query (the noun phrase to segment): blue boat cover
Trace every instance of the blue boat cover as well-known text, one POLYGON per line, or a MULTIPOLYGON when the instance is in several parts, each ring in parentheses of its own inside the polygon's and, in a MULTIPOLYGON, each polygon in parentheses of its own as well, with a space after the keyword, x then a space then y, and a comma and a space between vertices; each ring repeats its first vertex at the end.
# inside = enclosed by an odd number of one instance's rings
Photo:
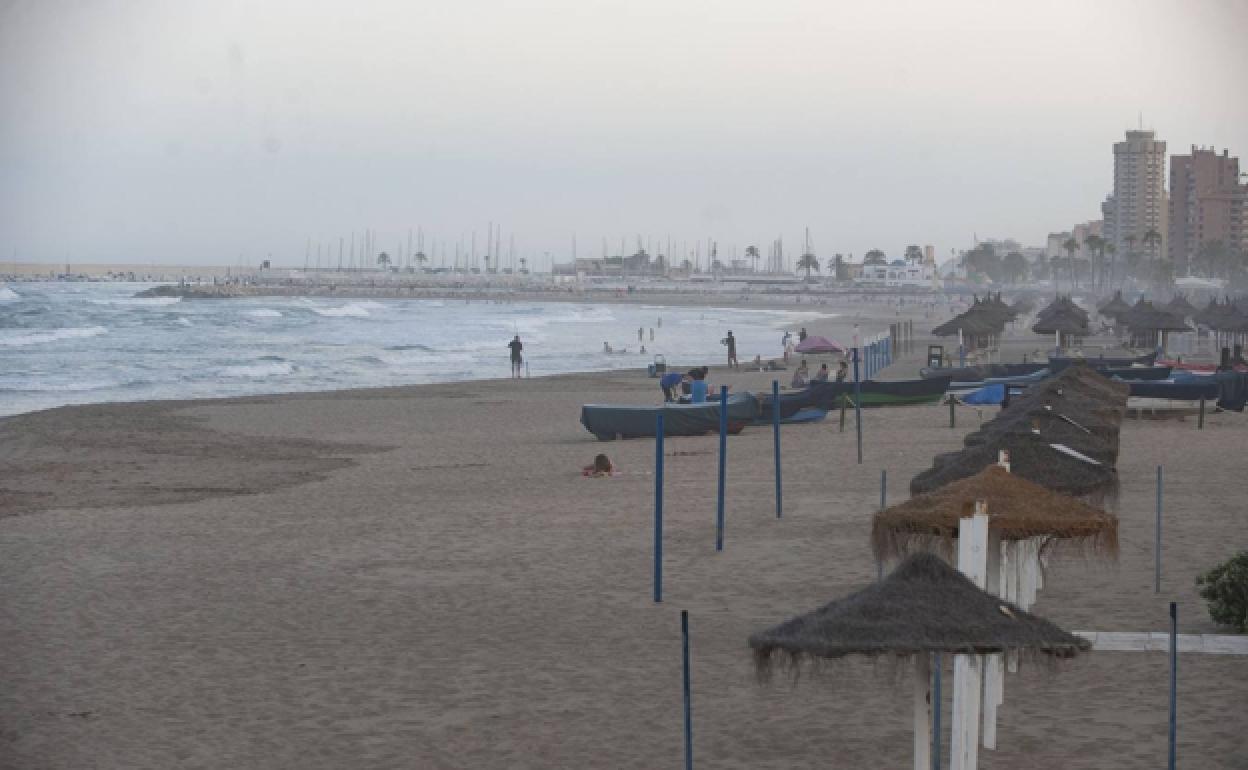
POLYGON ((1005 384, 999 383, 997 384, 990 384, 973 391, 961 397, 962 402, 969 405, 999 405, 1004 401, 1005 384))

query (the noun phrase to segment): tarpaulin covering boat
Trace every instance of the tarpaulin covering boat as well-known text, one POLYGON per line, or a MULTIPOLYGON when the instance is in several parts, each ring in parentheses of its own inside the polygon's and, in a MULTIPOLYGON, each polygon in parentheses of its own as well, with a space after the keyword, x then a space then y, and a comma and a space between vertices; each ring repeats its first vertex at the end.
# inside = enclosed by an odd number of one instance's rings
POLYGON ((1128 383, 1130 387, 1130 396, 1146 398, 1191 401, 1198 401, 1202 399, 1214 401, 1218 398, 1220 390, 1217 381, 1210 377, 1202 377, 1197 380, 1132 381, 1128 383))
POLYGON ((1175 371, 1171 379, 1157 382, 1129 382, 1132 396, 1148 398, 1195 401, 1202 399, 1215 402, 1220 409, 1242 412, 1248 402, 1248 373, 1233 371, 1223 371, 1210 374, 1194 374, 1183 371, 1175 371))
POLYGON ((1073 363, 1084 363, 1096 368, 1142 366, 1151 366, 1156 362, 1157 354, 1155 352, 1133 357, 1109 357, 1101 356, 1069 357, 1049 356, 1049 367, 1056 373, 1060 372, 1073 363))
MULTIPOLYGON (((910 380, 886 381, 868 380, 861 382, 862 407, 892 406, 927 403, 937 401, 948 389, 950 377, 910 380)), ((804 389, 780 394, 781 419, 786 420, 803 408, 814 407, 827 410, 840 408, 842 394, 847 395, 852 403, 855 388, 853 381, 812 383, 804 389)), ((772 396, 765 393, 759 396, 760 422, 769 422, 772 418, 772 396)))
POLYGON ((920 368, 920 377, 927 379, 947 376, 958 382, 976 382, 991 378, 1001 378, 1028 375, 1049 367, 1046 362, 1034 362, 1030 363, 995 363, 964 367, 920 368))
MULTIPOLYGON (((721 404, 717 401, 696 404, 628 405, 586 405, 582 407, 581 421, 587 430, 603 441, 626 438, 652 437, 656 435, 657 416, 661 412, 664 417, 664 436, 695 436, 719 431, 721 404)), ((729 433, 737 434, 758 415, 758 401, 751 393, 740 393, 729 396, 727 403, 729 433)))
MULTIPOLYGON (((920 404, 938 401, 948 388, 952 378, 945 377, 890 381, 868 380, 860 383, 862 407, 876 407, 920 404)), ((839 407, 842 394, 853 400, 855 392, 854 382, 845 381, 838 383, 814 383, 809 387, 814 405, 829 409, 839 407)))

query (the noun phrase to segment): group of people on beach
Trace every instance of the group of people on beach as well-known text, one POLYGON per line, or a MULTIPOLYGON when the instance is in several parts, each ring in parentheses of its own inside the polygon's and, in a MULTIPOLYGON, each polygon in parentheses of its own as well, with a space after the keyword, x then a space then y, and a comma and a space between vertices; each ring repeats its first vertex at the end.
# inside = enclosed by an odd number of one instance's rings
MULTIPOLYGON (((818 371, 811 377, 806 359, 802 359, 791 380, 790 387, 797 388, 805 387, 812 383, 829 382, 832 376, 827 363, 823 363, 818 371)), ((844 382, 848 375, 848 363, 844 360, 840 360, 837 365, 835 376, 835 382, 844 382)))

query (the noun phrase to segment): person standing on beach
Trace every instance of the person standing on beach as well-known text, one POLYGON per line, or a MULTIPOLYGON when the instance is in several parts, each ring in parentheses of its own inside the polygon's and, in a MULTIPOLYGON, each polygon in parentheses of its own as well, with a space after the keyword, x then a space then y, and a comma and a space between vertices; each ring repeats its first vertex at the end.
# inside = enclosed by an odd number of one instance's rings
POLYGON ((523 345, 517 333, 512 341, 508 344, 510 351, 510 356, 512 372, 512 378, 521 378, 521 369, 523 361, 522 356, 523 345))
POLYGON ((805 327, 802 327, 799 332, 798 339, 799 337, 799 343, 805 341, 808 335, 805 327))
POLYGON ((644 341, 644 328, 639 326, 638 333, 638 337, 639 343, 644 341))
POLYGON ((727 346, 728 366, 735 368, 739 368, 739 364, 737 357, 736 340, 731 330, 729 330, 725 339, 725 343, 727 346))

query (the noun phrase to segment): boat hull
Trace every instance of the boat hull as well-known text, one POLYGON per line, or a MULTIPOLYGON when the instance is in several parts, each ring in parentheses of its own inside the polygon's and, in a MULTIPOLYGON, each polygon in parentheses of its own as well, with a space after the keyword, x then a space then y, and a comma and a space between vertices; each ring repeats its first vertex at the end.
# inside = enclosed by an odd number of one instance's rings
MULTIPOLYGON (((664 415, 664 436, 695 436, 719 432, 721 404, 717 401, 696 404, 668 404, 648 406, 616 405, 586 405, 582 406, 581 421, 586 429, 601 441, 651 437, 656 436, 658 414, 664 415)), ((727 401, 728 433, 736 434, 756 418, 759 408, 757 399, 750 393, 731 395, 727 401)))

